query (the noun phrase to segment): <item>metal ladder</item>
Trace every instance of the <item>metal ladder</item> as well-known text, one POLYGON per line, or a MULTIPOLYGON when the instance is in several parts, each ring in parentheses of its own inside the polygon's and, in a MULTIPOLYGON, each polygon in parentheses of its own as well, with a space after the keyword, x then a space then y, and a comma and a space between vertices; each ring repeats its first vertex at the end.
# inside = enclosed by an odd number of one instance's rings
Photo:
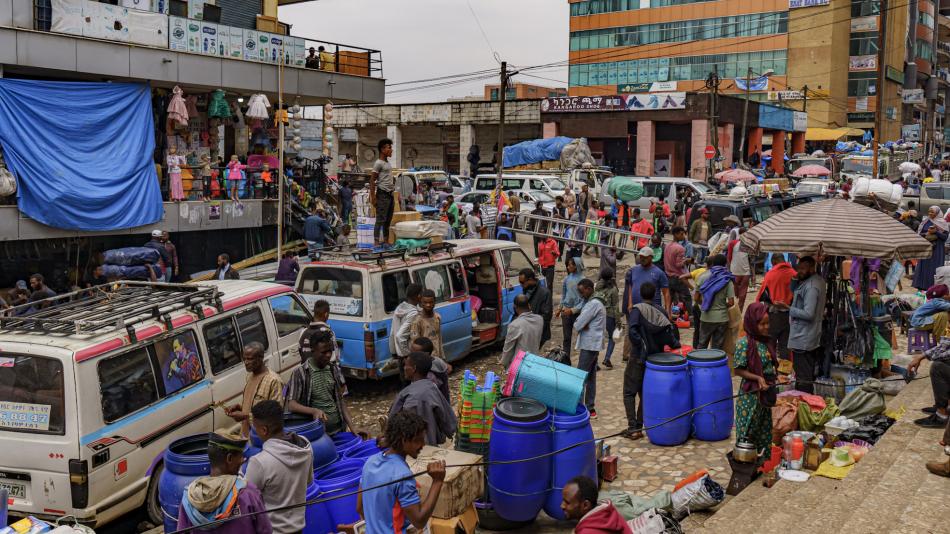
POLYGON ((636 254, 639 250, 635 245, 638 238, 643 238, 649 241, 652 236, 627 230, 600 225, 571 221, 561 218, 542 216, 522 212, 514 217, 510 227, 512 231, 538 237, 552 236, 559 240, 574 244, 588 246, 598 246, 604 248, 614 248, 618 250, 636 254), (596 242, 588 242, 586 238, 591 230, 598 232, 596 242))

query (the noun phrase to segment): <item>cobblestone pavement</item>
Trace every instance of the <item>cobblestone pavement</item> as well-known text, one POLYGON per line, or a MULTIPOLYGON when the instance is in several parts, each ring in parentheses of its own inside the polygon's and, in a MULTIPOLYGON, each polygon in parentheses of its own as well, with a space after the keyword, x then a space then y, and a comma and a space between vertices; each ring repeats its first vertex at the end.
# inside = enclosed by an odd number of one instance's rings
MULTIPOLYGON (((636 441, 618 437, 605 441, 619 458, 619 474, 616 480, 604 487, 647 497, 662 489, 672 491, 675 484, 697 470, 707 469, 716 481, 725 486, 731 474, 725 455, 732 447, 732 440, 717 442, 704 442, 693 439, 679 447, 661 447, 650 444, 646 438, 636 441)), ((622 395, 623 368, 621 347, 619 343, 612 357, 615 369, 609 370, 602 366, 598 374, 597 419, 591 422, 596 437, 619 433, 627 427, 622 395)), ((357 426, 377 433, 376 418, 387 411, 399 388, 395 380, 388 380, 381 383, 350 383, 350 395, 347 402, 357 426)), ((500 351, 493 348, 480 351, 455 364, 452 379, 453 398, 457 395, 458 380, 463 369, 470 369, 481 377, 488 371, 503 372, 498 360, 500 351)), ((554 521, 542 512, 535 524, 512 532, 530 533, 571 532, 573 524, 554 521)), ((596 279, 599 260, 595 257, 585 255, 586 277, 596 279)), ((552 322, 552 339, 547 345, 548 350, 560 343, 562 332, 559 319, 552 322)), ((633 263, 628 256, 618 264, 621 296, 623 291, 622 275, 633 263)), ((560 282, 565 274, 562 263, 558 265, 555 296, 555 305, 560 299, 560 282)), ((705 515, 697 514, 684 521, 684 528, 701 523, 705 515)), ((682 343, 689 346, 692 341, 692 329, 681 331, 682 343)), ((577 350, 572 354, 576 364, 577 350)))

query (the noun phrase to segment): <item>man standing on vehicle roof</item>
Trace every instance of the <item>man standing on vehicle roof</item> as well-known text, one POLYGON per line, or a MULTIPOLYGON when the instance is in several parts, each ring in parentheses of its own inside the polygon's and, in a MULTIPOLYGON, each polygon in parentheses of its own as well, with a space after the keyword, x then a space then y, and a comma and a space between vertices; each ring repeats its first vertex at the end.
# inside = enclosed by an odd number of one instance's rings
POLYGON ((273 400, 283 404, 283 384, 279 375, 267 367, 264 361, 264 346, 259 342, 254 341, 248 344, 244 349, 242 356, 245 369, 248 373, 241 403, 230 406, 225 410, 228 416, 241 423, 241 436, 249 436, 251 413, 253 406, 266 400, 273 400))
POLYGON ((343 398, 346 393, 346 386, 337 362, 332 362, 333 350, 332 342, 333 333, 327 326, 306 331, 307 335, 302 337, 300 347, 301 358, 305 358, 305 363, 295 369, 288 384, 285 408, 286 412, 304 414, 323 421, 327 432, 332 435, 352 427, 349 413, 343 398))
POLYGON ((369 189, 371 203, 375 205, 376 211, 376 221, 374 229, 374 236, 377 245, 387 243, 394 210, 394 200, 393 193, 395 189, 395 180, 392 173, 392 167, 388 160, 392 156, 393 148, 393 141, 385 137, 378 144, 379 158, 375 163, 370 178, 369 189))

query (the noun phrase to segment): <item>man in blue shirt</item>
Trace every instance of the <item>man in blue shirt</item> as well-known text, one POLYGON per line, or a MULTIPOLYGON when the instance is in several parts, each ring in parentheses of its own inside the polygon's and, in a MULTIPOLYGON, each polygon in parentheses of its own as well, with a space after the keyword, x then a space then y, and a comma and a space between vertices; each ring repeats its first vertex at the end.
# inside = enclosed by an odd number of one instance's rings
POLYGON ((315 260, 319 258, 319 250, 324 247, 327 235, 332 229, 325 219, 326 216, 324 210, 316 209, 312 215, 306 218, 304 225, 304 236, 308 246, 308 251, 311 258, 315 260))
POLYGON ((385 442, 390 448, 369 458, 364 466, 360 483, 361 492, 358 496, 357 510, 365 522, 367 534, 404 534, 409 523, 421 531, 425 528, 433 512, 443 485, 446 472, 444 460, 430 462, 427 467, 427 473, 433 480, 424 502, 420 497, 415 479, 406 461, 406 457, 416 458, 425 444, 426 436, 426 422, 413 412, 401 411, 389 418, 385 431, 385 442))
POLYGON ((592 419, 597 417, 595 407, 597 362, 599 354, 604 345, 604 341, 606 321, 606 310, 603 302, 600 297, 594 295, 594 285, 591 280, 584 278, 577 285, 577 289, 583 301, 581 310, 575 321, 574 325, 578 332, 577 347, 580 353, 578 364, 578 369, 587 372, 585 383, 585 397, 584 401, 592 419))
POLYGON ((639 264, 631 268, 627 273, 622 308, 623 314, 628 315, 633 305, 640 303, 640 287, 645 283, 652 283, 658 290, 654 297, 653 302, 657 307, 661 307, 669 318, 671 302, 669 290, 669 280, 664 271, 653 264, 653 250, 649 247, 644 247, 639 251, 638 258, 639 264))
POLYGON ((567 263, 567 275, 562 284, 562 296, 560 305, 556 312, 554 317, 560 317, 562 322, 563 336, 563 350, 570 361, 572 340, 574 329, 574 323, 585 301, 578 291, 577 285, 583 278, 583 260, 579 257, 570 257, 567 263))

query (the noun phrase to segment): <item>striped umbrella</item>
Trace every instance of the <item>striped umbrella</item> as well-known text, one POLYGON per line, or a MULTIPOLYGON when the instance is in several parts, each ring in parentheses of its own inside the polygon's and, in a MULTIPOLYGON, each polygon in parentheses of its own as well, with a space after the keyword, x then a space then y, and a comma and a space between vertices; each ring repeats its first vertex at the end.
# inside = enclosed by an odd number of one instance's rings
POLYGON ((795 253, 800 255, 817 254, 836 256, 859 256, 868 258, 905 260, 930 258, 932 251, 931 243, 898 221, 879 211, 842 199, 831 199, 802 204, 776 214, 741 235, 742 248, 755 252, 795 253))

